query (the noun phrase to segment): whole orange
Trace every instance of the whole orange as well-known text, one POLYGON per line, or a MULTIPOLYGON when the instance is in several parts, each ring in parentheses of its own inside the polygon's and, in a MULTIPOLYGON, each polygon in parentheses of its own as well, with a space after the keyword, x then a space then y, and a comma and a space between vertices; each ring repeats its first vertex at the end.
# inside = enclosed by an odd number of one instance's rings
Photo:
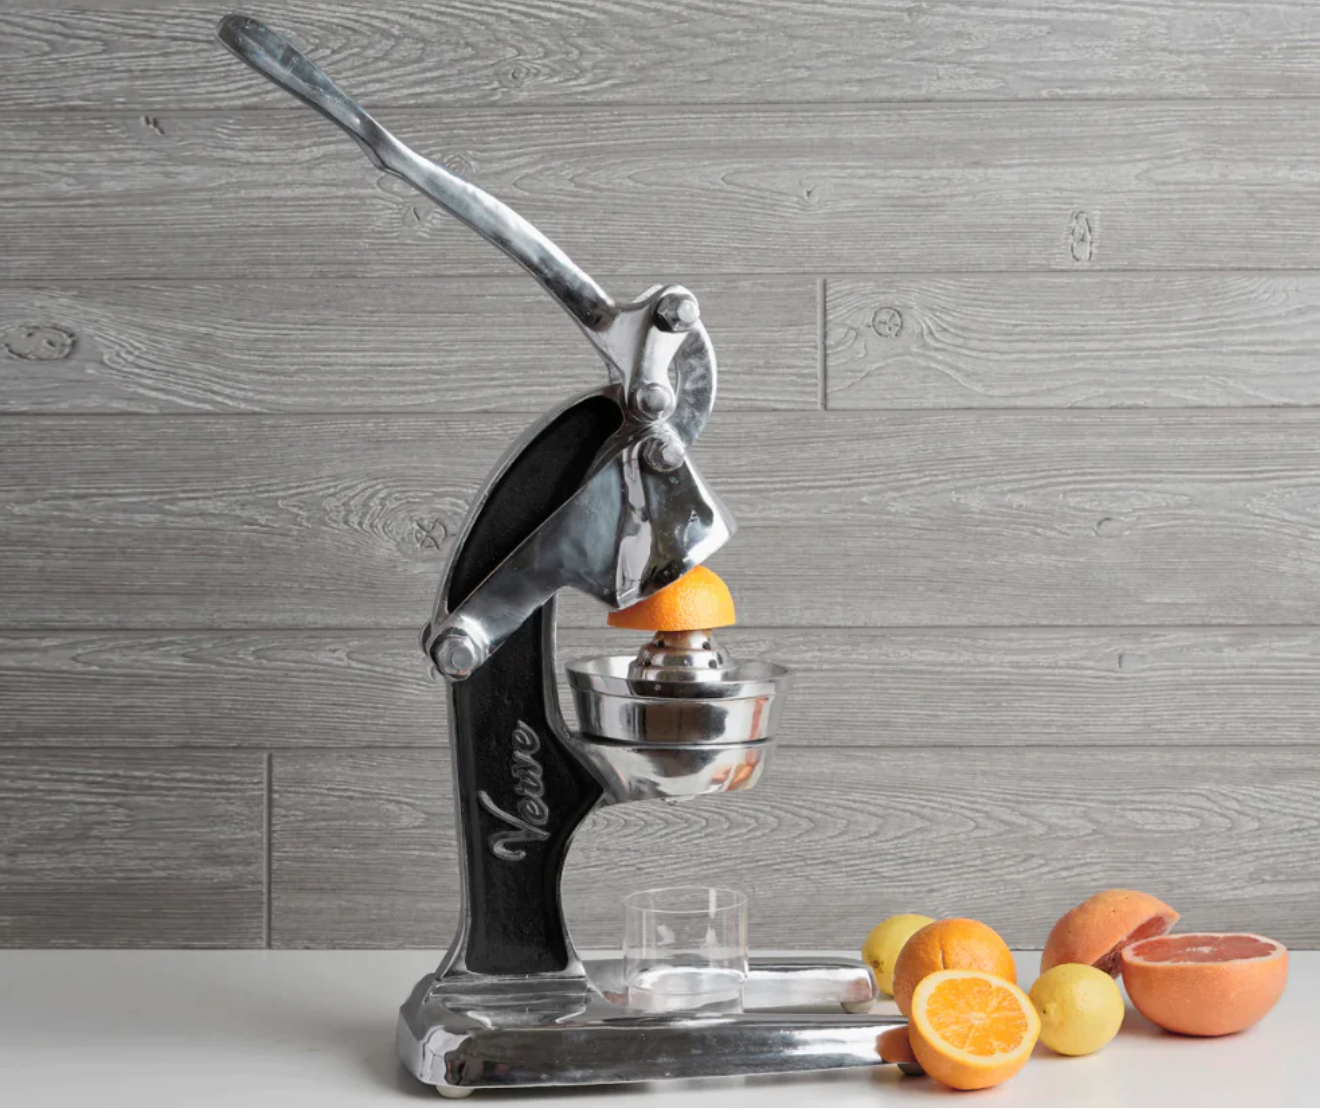
POLYGON ((946 918, 923 927, 906 942, 897 959, 894 972, 894 997, 901 1014, 910 1017, 913 993, 923 978, 937 971, 948 970, 980 971, 996 975, 1012 983, 1016 983, 1016 967, 1011 953, 1001 936, 984 923, 969 918, 946 918))

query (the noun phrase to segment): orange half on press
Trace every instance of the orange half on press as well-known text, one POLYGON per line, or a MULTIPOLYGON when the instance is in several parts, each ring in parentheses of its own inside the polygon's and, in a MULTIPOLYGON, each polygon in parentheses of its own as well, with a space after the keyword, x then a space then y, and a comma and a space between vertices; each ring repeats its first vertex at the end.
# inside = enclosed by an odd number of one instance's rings
POLYGON ((706 630, 733 625, 735 621, 735 609, 729 589, 717 574, 703 566, 697 566, 669 585, 629 607, 609 614, 608 621, 609 626, 643 631, 666 632, 706 630))

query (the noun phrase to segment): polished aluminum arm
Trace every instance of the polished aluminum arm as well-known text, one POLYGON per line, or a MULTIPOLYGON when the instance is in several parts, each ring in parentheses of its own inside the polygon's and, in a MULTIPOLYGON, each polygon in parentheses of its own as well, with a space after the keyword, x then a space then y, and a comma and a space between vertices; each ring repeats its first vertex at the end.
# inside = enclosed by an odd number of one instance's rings
MULTIPOLYGON (((542 232, 501 201, 414 151, 390 132, 307 57, 265 25, 249 16, 234 14, 221 19, 216 33, 221 43, 243 62, 339 126, 356 142, 374 166, 407 182, 523 266, 575 320, 605 360, 611 379, 622 386, 628 411, 641 423, 655 425, 656 439, 653 455, 657 462, 672 466, 681 460, 708 416, 713 398, 713 355, 703 350, 696 361, 711 367, 711 390, 698 389, 695 397, 683 384, 679 350, 699 328, 700 307, 690 291, 679 285, 655 286, 630 303, 620 305, 542 232), (680 380, 677 395, 668 380, 672 364, 680 380)), ((709 346, 701 330, 700 345, 709 346)))
POLYGON ((687 463, 688 452, 708 420, 715 399, 716 360, 694 295, 681 285, 657 285, 622 306, 540 231, 499 200, 413 151, 387 130, 305 55, 259 21, 236 13, 219 21, 218 40, 243 62, 332 121, 354 139, 374 166, 406 181, 522 265, 576 321, 603 358, 627 424, 596 474, 567 505, 452 611, 439 607, 425 633, 427 650, 442 673, 454 680, 469 676, 538 607, 566 585, 579 588, 616 608, 634 602, 704 559, 731 535, 732 522, 687 463))
POLYGON ((619 312, 612 298, 545 235, 501 201, 416 153, 385 128, 302 53, 262 23, 250 17, 234 14, 221 20, 217 33, 221 42, 245 63, 334 122, 353 138, 376 167, 397 176, 447 210, 523 266, 567 310, 589 335, 607 331, 619 312))

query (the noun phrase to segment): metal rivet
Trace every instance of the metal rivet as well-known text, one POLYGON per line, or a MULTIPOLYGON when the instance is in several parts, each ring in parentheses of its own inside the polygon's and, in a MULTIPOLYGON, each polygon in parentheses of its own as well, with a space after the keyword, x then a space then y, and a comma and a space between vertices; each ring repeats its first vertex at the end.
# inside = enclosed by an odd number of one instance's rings
POLYGON ((665 472, 672 471, 682 464, 686 456, 686 448, 682 442, 672 435, 664 435, 648 440, 643 448, 643 458, 647 465, 658 471, 665 472))
POLYGON ((432 650, 432 655, 437 667, 447 678, 464 678, 471 674, 482 661, 482 653, 469 634, 461 629, 450 629, 442 634, 432 650))
POLYGON ((685 332, 694 327, 700 318, 699 302, 689 293, 670 293, 662 296, 656 304, 655 315, 662 325, 672 332, 685 332))
POLYGON ((634 395, 634 407, 639 415, 647 419, 659 419, 669 411, 675 400, 673 390, 665 384, 658 382, 647 382, 640 386, 634 395))

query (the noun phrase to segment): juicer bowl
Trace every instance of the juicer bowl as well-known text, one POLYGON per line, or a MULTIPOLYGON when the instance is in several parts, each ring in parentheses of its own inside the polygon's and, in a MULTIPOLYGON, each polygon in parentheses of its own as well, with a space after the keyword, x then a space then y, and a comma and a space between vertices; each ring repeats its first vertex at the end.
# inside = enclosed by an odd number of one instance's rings
POLYGON ((748 789, 757 783, 775 747, 777 730, 791 676, 787 667, 765 662, 730 663, 711 668, 639 667, 636 657, 604 656, 571 661, 566 668, 581 730, 571 740, 572 747, 593 768, 606 787, 610 802, 659 798, 683 798, 748 789))

